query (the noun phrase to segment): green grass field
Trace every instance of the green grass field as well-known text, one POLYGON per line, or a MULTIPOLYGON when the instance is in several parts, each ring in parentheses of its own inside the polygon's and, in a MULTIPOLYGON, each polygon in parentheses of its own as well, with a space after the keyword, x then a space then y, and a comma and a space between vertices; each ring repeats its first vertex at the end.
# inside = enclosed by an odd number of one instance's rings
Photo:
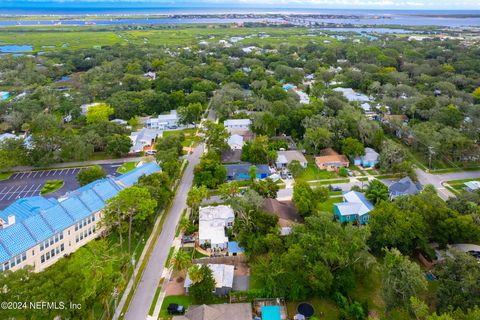
POLYGON ((59 189, 64 185, 64 181, 62 180, 47 180, 45 184, 41 190, 40 193, 42 195, 48 194, 53 192, 59 189))
POLYGON ((167 308, 169 304, 174 303, 184 306, 186 310, 193 302, 194 302, 192 297, 184 295, 180 295, 182 296, 167 296, 163 301, 160 313, 159 319, 170 319, 173 317, 169 315, 168 316, 167 308))
POLYGON ((162 29, 130 30, 121 30, 117 27, 113 26, 106 27, 102 26, 46 26, 38 27, 34 26, 10 27, 5 27, 0 34, 0 42, 7 44, 32 45, 34 52, 43 51, 52 51, 60 49, 68 49, 72 50, 86 48, 93 48, 101 46, 111 46, 117 44, 133 44, 137 46, 147 45, 170 46, 180 46, 197 45, 200 41, 204 40, 217 45, 219 40, 235 36, 257 35, 264 32, 270 37, 260 37, 256 36, 240 41, 246 45, 260 45, 267 44, 275 46, 285 43, 292 45, 300 45, 315 42, 319 43, 326 39, 334 43, 336 39, 322 35, 311 34, 308 28, 299 27, 291 28, 260 27, 256 28, 230 28, 228 23, 210 26, 202 25, 191 25, 175 26, 167 29, 167 25, 162 29))
POLYGON ((183 147, 189 147, 193 141, 194 145, 193 143, 194 147, 195 145, 198 141, 198 137, 196 136, 195 135, 197 129, 193 128, 189 128, 189 129, 180 130, 168 131, 164 131, 163 133, 163 137, 167 137, 173 135, 180 135, 182 132, 185 136, 185 140, 181 143, 183 147))
POLYGON ((307 167, 300 175, 294 179, 310 181, 313 180, 320 180, 336 178, 337 176, 338 175, 334 172, 330 172, 325 170, 320 170, 315 163, 314 158, 313 156, 309 156, 307 155, 306 157, 308 162, 307 167))
POLYGON ((0 181, 4 180, 8 180, 12 175, 14 173, 10 172, 0 172, 0 181))
POLYGON ((124 174, 136 168, 137 162, 127 162, 122 165, 123 166, 118 167, 117 172, 121 174, 124 174))

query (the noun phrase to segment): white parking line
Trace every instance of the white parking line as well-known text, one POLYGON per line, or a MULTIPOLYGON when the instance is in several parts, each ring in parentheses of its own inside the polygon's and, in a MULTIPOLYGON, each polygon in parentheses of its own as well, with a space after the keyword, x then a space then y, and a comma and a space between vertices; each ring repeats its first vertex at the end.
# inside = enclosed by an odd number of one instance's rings
POLYGON ((27 178, 31 176, 30 175, 34 172, 29 172, 27 176, 27 178))
POLYGON ((22 172, 22 174, 20 178, 21 180, 23 177, 26 173, 27 172, 22 172))
POLYGON ((40 173, 42 172, 40 171, 36 171, 33 176, 33 179, 35 177, 40 173))
MULTIPOLYGON (((28 197, 28 195, 35 186, 36 185, 32 184, 29 189, 25 191, 25 190, 21 190, 23 191, 19 193, 18 197, 28 197), (25 193, 23 196, 20 194, 24 193, 25 192, 25 193)), ((27 186, 28 188, 28 185, 27 186)))
POLYGON ((30 197, 34 196, 39 194, 42 188, 42 184, 37 185, 34 189, 34 190, 31 191, 30 197))
POLYGON ((7 187, 3 187, 5 188, 1 190, 0 193, 1 194, 2 194, 4 190, 8 188, 8 186, 5 186, 7 187))
POLYGON ((8 196, 7 200, 10 200, 17 192, 19 188, 20 190, 21 186, 20 186, 12 192, 11 193, 9 197, 8 196))
POLYGON ((21 198, 21 195, 25 190, 26 189, 30 186, 29 185, 25 185, 23 189, 20 191, 15 193, 14 195, 16 199, 21 198))
POLYGON ((10 191, 14 188, 15 188, 15 186, 11 186, 13 187, 10 187, 8 191, 6 191, 2 197, 1 199, 0 197, 0 201, 2 201, 5 197, 9 195, 10 191))

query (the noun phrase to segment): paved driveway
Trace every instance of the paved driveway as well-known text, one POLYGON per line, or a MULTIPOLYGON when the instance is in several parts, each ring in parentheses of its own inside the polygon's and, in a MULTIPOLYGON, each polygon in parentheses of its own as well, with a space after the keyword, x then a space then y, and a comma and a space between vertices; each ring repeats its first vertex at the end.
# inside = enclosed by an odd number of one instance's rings
MULTIPOLYGON (((2 209, 14 202, 16 199, 40 195, 40 192, 47 180, 63 180, 64 184, 60 189, 48 195, 48 197, 58 197, 63 195, 67 192, 77 189, 79 186, 76 177, 81 168, 66 168, 62 169, 56 169, 32 171, 23 171, 14 173, 9 179, 0 181, 0 209, 2 209)), ((116 175, 116 171, 119 165, 102 165, 107 174, 116 175)))

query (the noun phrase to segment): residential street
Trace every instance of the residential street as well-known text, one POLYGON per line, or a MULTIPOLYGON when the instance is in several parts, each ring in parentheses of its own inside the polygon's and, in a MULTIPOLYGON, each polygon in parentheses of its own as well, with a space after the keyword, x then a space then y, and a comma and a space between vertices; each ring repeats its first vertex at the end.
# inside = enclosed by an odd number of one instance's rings
POLYGON ((133 320, 142 320, 147 318, 150 306, 152 302, 168 256, 170 249, 172 245, 178 223, 183 212, 187 208, 186 201, 187 195, 192 185, 193 179, 193 168, 199 163, 199 159, 203 152, 203 143, 196 147, 191 155, 187 158, 189 162, 176 193, 171 207, 169 211, 159 236, 150 255, 147 265, 128 308, 124 319, 133 320))
POLYGON ((455 172, 443 174, 431 174, 417 168, 416 171, 419 181, 422 185, 431 184, 438 190, 438 194, 442 199, 446 200, 454 195, 442 185, 445 182, 455 180, 459 180, 471 178, 480 178, 480 171, 469 171, 455 172))

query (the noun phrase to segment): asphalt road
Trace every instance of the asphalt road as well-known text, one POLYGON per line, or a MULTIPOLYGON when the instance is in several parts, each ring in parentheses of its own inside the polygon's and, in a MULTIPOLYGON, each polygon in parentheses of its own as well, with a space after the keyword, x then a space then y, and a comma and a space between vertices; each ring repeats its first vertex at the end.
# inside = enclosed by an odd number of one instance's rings
MULTIPOLYGON (((47 180, 64 180, 64 185, 59 189, 54 192, 47 195, 49 197, 59 197, 70 191, 77 189, 79 185, 75 177, 82 168, 66 168, 62 169, 56 169, 33 171, 26 171, 16 172, 7 180, 0 181, 0 209, 4 208, 20 198, 30 197, 40 195, 40 192, 47 180)), ((102 166, 108 175, 117 175, 116 171, 119 165, 115 164, 102 166)))
POLYGON ((437 190, 440 197, 444 200, 454 196, 450 191, 443 186, 444 182, 455 180, 460 180, 472 178, 480 178, 480 171, 467 171, 457 172, 442 174, 431 174, 426 172, 419 169, 415 169, 417 174, 419 182, 423 185, 432 184, 437 190))
POLYGON ((199 159, 203 152, 203 144, 201 144, 194 149, 192 154, 188 157, 189 163, 181 180, 171 207, 152 251, 143 274, 134 294, 124 318, 128 320, 143 320, 147 318, 150 306, 155 294, 159 282, 166 263, 167 258, 175 236, 177 226, 183 211, 187 208, 186 199, 193 182, 193 168, 199 163, 199 159))

